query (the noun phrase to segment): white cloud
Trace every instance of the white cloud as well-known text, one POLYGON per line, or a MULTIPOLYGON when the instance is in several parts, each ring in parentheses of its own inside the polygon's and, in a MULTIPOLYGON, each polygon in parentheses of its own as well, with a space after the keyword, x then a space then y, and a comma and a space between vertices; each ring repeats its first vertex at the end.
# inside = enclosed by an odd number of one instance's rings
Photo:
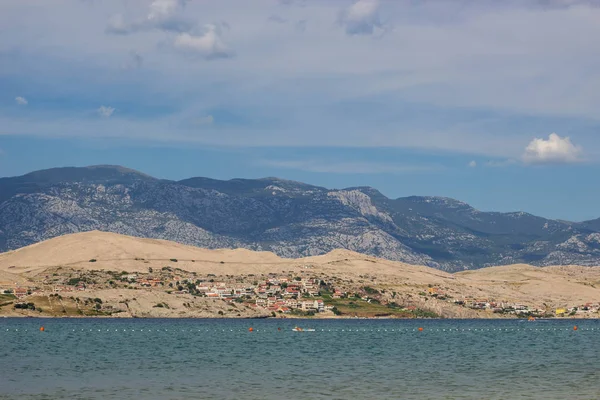
POLYGON ((23 97, 19 96, 15 98, 15 102, 19 105, 27 105, 28 103, 28 101, 23 97))
POLYGON ((523 162, 530 164, 549 164, 572 163, 581 161, 581 155, 582 151, 580 147, 574 145, 571 141, 569 137, 561 137, 555 133, 551 133, 548 139, 538 138, 533 139, 527 146, 523 155, 523 162))
POLYGON ((377 28, 383 27, 380 21, 378 12, 379 4, 378 0, 358 0, 349 7, 341 11, 339 22, 343 25, 347 34, 352 35, 360 34, 367 35, 373 34, 377 28))
POLYGON ((182 33, 176 36, 173 44, 175 48, 185 51, 199 54, 203 56, 207 59, 222 58, 227 58, 232 56, 233 54, 223 42, 220 36, 218 26, 211 24, 206 25, 204 34, 197 36, 192 35, 188 33, 182 33))
POLYGON ((185 1, 179 0, 154 0, 150 5, 150 11, 147 17, 148 20, 160 20, 173 15, 181 8, 185 5, 185 1))
POLYGON ((107 118, 111 116, 114 113, 115 109, 115 108, 108 106, 100 106, 97 110, 98 114, 102 117, 107 118))
POLYGON ((469 162, 468 165, 471 168, 473 168, 477 166, 477 164, 475 160, 473 160, 469 162))
POLYGON ((164 31, 179 32, 189 31, 195 25, 182 14, 187 0, 155 0, 149 5, 149 9, 145 17, 131 20, 128 21, 124 15, 119 13, 112 16, 109 20, 105 30, 108 33, 125 35, 141 31, 151 30, 155 29, 164 31))
MULTIPOLYGON (((203 55, 207 59, 226 58, 232 56, 232 53, 224 43, 221 37, 221 28, 230 29, 228 22, 222 22, 218 25, 214 24, 208 24, 200 28, 197 23, 192 21, 184 12, 187 0, 154 0, 150 5, 145 17, 129 21, 121 14, 117 14, 110 18, 106 29, 107 33, 127 35, 138 32, 156 30, 178 34, 173 41, 173 46, 178 49, 203 55)), ((128 65, 130 69, 134 67, 138 68, 142 61, 141 57, 135 53, 136 57, 131 59, 128 65)))

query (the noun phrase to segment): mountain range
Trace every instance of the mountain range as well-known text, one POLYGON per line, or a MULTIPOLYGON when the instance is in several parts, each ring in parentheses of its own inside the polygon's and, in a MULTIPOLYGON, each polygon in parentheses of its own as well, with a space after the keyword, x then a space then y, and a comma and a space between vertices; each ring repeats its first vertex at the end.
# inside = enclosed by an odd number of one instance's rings
POLYGON ((164 239, 205 248, 243 248, 272 251, 279 256, 293 258, 323 254, 335 249, 341 248, 402 262, 424 265, 452 272, 489 266, 522 263, 542 266, 574 264, 583 265, 600 265, 600 219, 576 223, 542 218, 523 212, 481 212, 463 202, 449 198, 414 196, 390 199, 371 187, 331 189, 275 178, 218 180, 199 177, 176 181, 159 179, 119 166, 91 166, 81 168, 71 167, 42 170, 20 176, 0 179, 0 251, 11 250, 64 234, 99 230, 141 237, 164 239))

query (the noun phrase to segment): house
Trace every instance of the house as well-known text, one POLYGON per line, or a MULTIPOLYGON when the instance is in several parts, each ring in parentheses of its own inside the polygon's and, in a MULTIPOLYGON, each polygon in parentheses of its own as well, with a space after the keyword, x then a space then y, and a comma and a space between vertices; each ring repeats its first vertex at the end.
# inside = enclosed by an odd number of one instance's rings
POLYGON ((267 307, 267 301, 264 299, 259 298, 258 300, 257 298, 255 302, 257 306, 263 307, 267 307))
POLYGON ((300 302, 300 306, 303 311, 315 311, 320 312, 324 311, 324 304, 322 300, 307 300, 309 301, 304 301, 300 302))
POLYGON ((284 294, 285 297, 298 297, 300 293, 299 290, 293 288, 288 286, 285 291, 284 294))
POLYGON ((267 306, 271 306, 274 305, 277 300, 276 297, 268 297, 267 300, 267 306))
POLYGON ((291 298, 293 299, 286 299, 284 302, 284 303, 287 307, 294 308, 292 309, 298 308, 298 301, 299 300, 291 298))
POLYGON ((14 294, 18 299, 24 297, 28 295, 28 289, 26 288, 17 288, 14 290, 14 294))
POLYGON ((317 310, 319 312, 324 312, 324 304, 323 300, 316 300, 317 310))

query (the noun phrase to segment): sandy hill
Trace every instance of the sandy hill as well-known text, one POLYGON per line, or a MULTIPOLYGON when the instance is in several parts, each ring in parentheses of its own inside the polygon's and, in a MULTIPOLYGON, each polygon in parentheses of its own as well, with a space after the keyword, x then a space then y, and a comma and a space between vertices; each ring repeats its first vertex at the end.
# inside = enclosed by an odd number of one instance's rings
POLYGON ((85 270, 103 270, 137 272, 147 272, 149 268, 159 269, 167 265, 193 272, 238 275, 242 274, 308 270, 354 280, 357 284, 387 287, 394 291, 420 291, 431 285, 443 288, 455 297, 495 298, 519 302, 558 304, 582 304, 586 302, 600 302, 600 267, 561 266, 557 267, 535 267, 527 265, 514 265, 488 268, 451 274, 423 266, 417 266, 385 260, 345 250, 336 250, 324 255, 299 259, 283 259, 269 252, 257 252, 241 249, 229 249, 209 250, 162 240, 146 239, 96 231, 62 236, 6 253, 0 254, 0 282, 17 282, 40 274, 47 269, 59 266, 85 270))
POLYGON ((59 266, 91 270, 113 270, 135 272, 147 271, 148 267, 161 268, 166 265, 200 273, 237 274, 279 272, 286 270, 300 270, 308 268, 326 272, 353 275, 372 274, 420 284, 425 283, 439 284, 446 280, 454 279, 451 274, 431 268, 390 261, 341 249, 323 255, 296 259, 284 259, 270 252, 258 252, 245 249, 224 249, 210 250, 181 244, 164 240, 148 239, 97 231, 65 235, 9 252, 0 254, 0 270, 15 274, 33 275, 52 267, 59 266))
POLYGON ((71 234, 58 237, 12 251, 0 254, 0 270, 15 272, 32 271, 54 266, 86 266, 92 269, 103 269, 110 265, 114 265, 126 270, 139 267, 141 261, 146 261, 163 264, 168 263, 179 266, 170 260, 186 263, 196 262, 213 263, 256 264, 268 264, 282 262, 281 258, 270 252, 257 252, 244 249, 226 249, 210 250, 163 240, 141 238, 97 231, 91 231, 82 233, 71 234), (98 260, 94 263, 89 263, 92 259, 98 260))

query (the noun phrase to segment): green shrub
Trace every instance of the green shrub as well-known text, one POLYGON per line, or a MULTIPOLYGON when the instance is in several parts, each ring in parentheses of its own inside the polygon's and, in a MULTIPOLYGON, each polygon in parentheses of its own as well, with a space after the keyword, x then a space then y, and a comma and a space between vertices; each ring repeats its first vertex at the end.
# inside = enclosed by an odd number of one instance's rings
POLYGON ((67 281, 67 285, 75 286, 76 285, 82 281, 82 279, 78 277, 76 278, 71 278, 67 281))
POLYGON ((368 286, 364 286, 363 289, 367 294, 376 295, 381 293, 377 290, 368 286))

